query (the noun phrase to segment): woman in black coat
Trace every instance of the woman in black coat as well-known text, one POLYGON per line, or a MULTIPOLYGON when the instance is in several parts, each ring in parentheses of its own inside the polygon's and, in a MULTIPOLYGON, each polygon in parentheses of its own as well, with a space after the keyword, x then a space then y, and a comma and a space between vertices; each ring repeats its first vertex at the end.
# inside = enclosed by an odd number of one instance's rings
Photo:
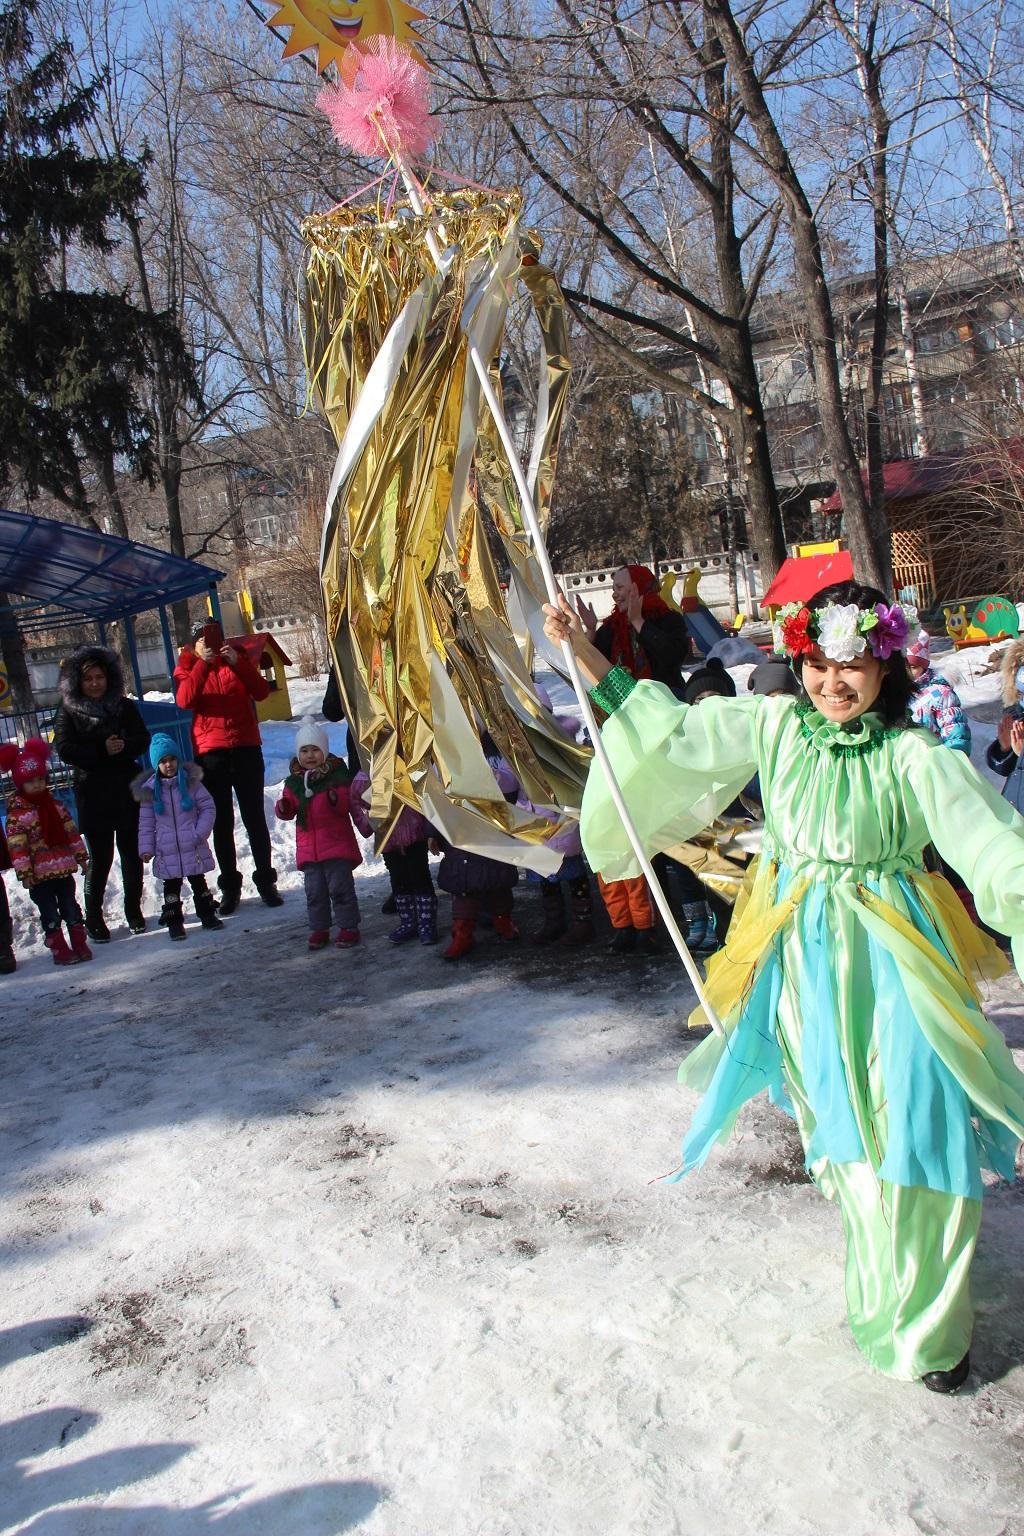
POLYGON ((685 618, 662 599, 655 574, 647 567, 632 564, 623 567, 614 575, 611 589, 614 607, 609 618, 599 625, 592 606, 581 600, 576 605, 589 639, 613 664, 622 666, 636 678, 648 678, 665 684, 678 694, 682 688, 681 664, 691 656, 692 646, 685 618))
POLYGON ((103 943, 111 938, 103 914, 104 894, 116 844, 121 866, 125 917, 133 934, 146 931, 141 909, 143 869, 138 850, 139 805, 131 793, 130 783, 138 770, 138 758, 146 751, 151 737, 134 702, 125 696, 122 667, 114 651, 95 645, 80 648, 62 663, 60 677, 61 702, 54 721, 54 744, 61 758, 73 767, 78 826, 87 844, 91 861, 85 879, 85 922, 90 939, 103 943))

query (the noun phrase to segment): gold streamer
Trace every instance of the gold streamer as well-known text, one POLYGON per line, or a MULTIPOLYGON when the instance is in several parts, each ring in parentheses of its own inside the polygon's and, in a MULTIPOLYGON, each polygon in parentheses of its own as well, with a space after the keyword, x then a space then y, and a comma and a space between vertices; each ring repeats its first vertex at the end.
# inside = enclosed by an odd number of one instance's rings
POLYGON ((537 238, 520 227, 520 194, 459 191, 435 194, 430 212, 419 218, 407 206, 346 208, 305 220, 304 338, 310 384, 340 445, 324 521, 321 568, 327 626, 348 717, 372 766, 372 814, 382 840, 404 804, 421 810, 460 847, 553 873, 562 856, 545 844, 577 816, 590 753, 567 740, 538 699, 530 671, 533 641, 541 628, 544 587, 525 530, 508 462, 468 358, 469 337, 486 361, 500 398, 499 361, 508 306, 519 281, 530 297, 544 342, 530 468, 540 519, 547 517, 569 376, 564 306, 556 279, 539 261, 537 238), (561 809, 556 822, 505 802, 486 760, 479 733, 486 730, 533 803, 561 809), (445 252, 438 272, 425 241, 429 228, 445 252), (514 631, 502 581, 505 571, 517 624, 514 631))

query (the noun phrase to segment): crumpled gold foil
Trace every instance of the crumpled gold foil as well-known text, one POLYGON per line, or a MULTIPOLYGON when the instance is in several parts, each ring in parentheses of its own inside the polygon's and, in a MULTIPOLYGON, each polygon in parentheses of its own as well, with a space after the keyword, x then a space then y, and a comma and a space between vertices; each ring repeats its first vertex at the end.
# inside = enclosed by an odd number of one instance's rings
POLYGON ((468 355, 475 344, 501 397, 499 366, 508 305, 521 282, 532 303, 542 339, 532 447, 523 453, 542 526, 548 510, 569 375, 564 304, 554 275, 538 261, 537 238, 520 226, 521 195, 460 191, 435 194, 430 212, 417 217, 406 204, 341 209, 306 219, 304 335, 311 390, 328 417, 339 447, 324 520, 321 572, 328 631, 349 722, 371 767, 371 812, 381 847, 403 805, 421 810, 454 845, 548 873, 556 871, 562 856, 545 844, 577 816, 591 751, 567 740, 538 698, 529 669, 542 629, 544 586, 524 524, 512 472, 468 355), (556 822, 505 801, 480 743, 483 729, 514 771, 529 801, 561 810, 556 822), (426 243, 430 229, 444 252, 439 271, 426 243))

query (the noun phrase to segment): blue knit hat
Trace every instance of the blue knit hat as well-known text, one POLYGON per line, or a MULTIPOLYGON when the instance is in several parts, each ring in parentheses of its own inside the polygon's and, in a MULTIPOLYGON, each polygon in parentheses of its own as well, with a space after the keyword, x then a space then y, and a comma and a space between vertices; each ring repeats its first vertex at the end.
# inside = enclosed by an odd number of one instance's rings
POLYGON ((180 752, 177 742, 169 734, 157 732, 151 738, 149 753, 151 765, 154 769, 158 769, 160 761, 166 757, 180 758, 180 752))
POLYGON ((193 807, 193 801, 188 788, 188 778, 184 764, 180 759, 180 753, 178 745, 174 738, 165 733, 156 732, 151 739, 149 753, 150 761, 155 773, 153 788, 154 804, 157 814, 162 814, 164 807, 162 789, 162 777, 159 771, 159 764, 165 757, 176 757, 179 761, 177 779, 183 809, 189 812, 193 807))

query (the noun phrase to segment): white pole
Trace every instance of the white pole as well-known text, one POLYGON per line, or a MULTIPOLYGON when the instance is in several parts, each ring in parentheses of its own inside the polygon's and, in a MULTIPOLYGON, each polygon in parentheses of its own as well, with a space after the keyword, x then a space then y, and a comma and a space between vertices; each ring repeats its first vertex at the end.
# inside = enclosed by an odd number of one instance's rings
MULTIPOLYGON (((716 1032, 724 1034, 723 1026, 704 992, 703 980, 683 938, 664 892, 642 845, 606 751, 577 661, 569 641, 562 641, 562 652, 597 758, 631 846, 649 884, 652 896, 709 1023, 716 1032)), ((554 576, 545 542, 537 519, 533 496, 500 402, 493 387, 487 365, 474 344, 469 343, 469 355, 511 467, 550 603, 556 607, 561 593, 554 576)), ((392 151, 406 187, 413 210, 419 217, 426 213, 419 186, 403 156, 392 151)), ((435 234, 429 228, 425 234, 428 247, 437 267, 441 267, 442 253, 435 234)))

